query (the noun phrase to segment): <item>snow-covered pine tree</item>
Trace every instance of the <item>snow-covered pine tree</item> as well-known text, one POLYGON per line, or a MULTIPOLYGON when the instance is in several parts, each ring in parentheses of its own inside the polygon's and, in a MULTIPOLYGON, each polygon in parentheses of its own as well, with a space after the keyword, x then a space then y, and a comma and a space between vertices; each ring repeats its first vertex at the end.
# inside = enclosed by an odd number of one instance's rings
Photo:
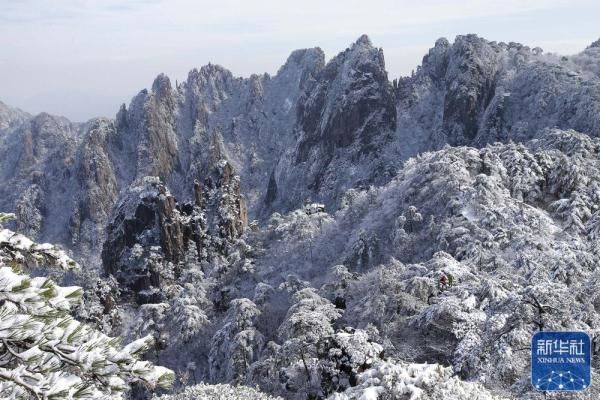
POLYGON ((298 399, 313 396, 321 392, 317 345, 321 339, 334 334, 334 323, 341 315, 341 311, 334 306, 331 302, 320 296, 314 288, 305 288, 294 293, 293 297, 294 303, 289 309, 285 319, 279 328, 279 339, 283 342, 278 359, 278 364, 285 367, 280 370, 280 381, 285 382, 286 391, 296 392, 293 398, 298 399))
POLYGON ((209 358, 209 371, 211 382, 218 382, 222 381, 240 383, 244 382, 251 363, 255 361, 264 343, 263 335, 255 328, 255 321, 261 312, 251 300, 243 298, 233 300, 225 318, 223 327, 215 333, 211 341, 211 346, 209 358))
MULTIPOLYGON (((33 278, 19 271, 27 266, 19 264, 34 254, 38 260, 53 260, 59 266, 70 268, 77 265, 61 252, 50 245, 39 245, 26 238, 0 226, 0 398, 13 399, 69 399, 94 398, 121 399, 131 382, 139 382, 151 388, 170 386, 175 378, 173 372, 163 367, 154 366, 148 362, 139 360, 139 356, 154 344, 151 337, 141 338, 121 348, 118 338, 109 337, 74 319, 70 314, 72 305, 80 301, 83 291, 78 287, 62 287, 45 277, 33 278)), ((11 217, 6 214, 0 214, 0 221, 5 222, 11 217)))
POLYGON ((256 390, 252 388, 244 386, 235 386, 227 384, 208 385, 204 384, 195 385, 187 387, 183 392, 173 395, 165 395, 153 398, 153 400, 193 400, 197 399, 208 400, 283 400, 279 397, 274 397, 256 390))

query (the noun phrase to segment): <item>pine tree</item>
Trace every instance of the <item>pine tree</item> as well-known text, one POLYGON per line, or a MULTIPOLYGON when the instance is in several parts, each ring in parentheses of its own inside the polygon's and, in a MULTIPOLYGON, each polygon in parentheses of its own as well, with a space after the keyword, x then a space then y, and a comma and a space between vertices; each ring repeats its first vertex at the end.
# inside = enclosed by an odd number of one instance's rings
POLYGON ((233 300, 227 313, 224 325, 212 338, 209 359, 209 371, 211 381, 216 382, 222 381, 239 383, 244 381, 251 363, 255 361, 264 342, 263 336, 255 327, 255 321, 261 312, 251 300, 243 298, 233 300))
MULTIPOLYGON (((173 372, 165 368, 154 366, 148 362, 139 360, 139 356, 153 345, 152 337, 141 338, 121 348, 118 338, 109 337, 90 327, 75 320, 70 314, 72 306, 80 301, 83 293, 80 287, 62 287, 45 277, 32 278, 18 271, 25 265, 19 265, 28 255, 40 260, 54 260, 57 265, 67 268, 77 265, 50 245, 38 245, 23 236, 5 229, 0 229, 0 398, 23 399, 56 399, 101 398, 120 399, 132 382, 140 382, 150 388, 170 386, 175 378, 173 372)), ((0 221, 5 222, 9 217, 5 214, 0 214, 0 221)))
POLYGON ((286 381, 286 388, 292 391, 312 395, 320 391, 320 378, 318 368, 317 344, 320 340, 334 334, 334 322, 341 316, 341 312, 330 302, 322 297, 312 288, 306 288, 294 293, 294 304, 289 308, 286 318, 279 328, 279 338, 283 342, 279 358, 279 364, 288 367, 281 371, 286 381))

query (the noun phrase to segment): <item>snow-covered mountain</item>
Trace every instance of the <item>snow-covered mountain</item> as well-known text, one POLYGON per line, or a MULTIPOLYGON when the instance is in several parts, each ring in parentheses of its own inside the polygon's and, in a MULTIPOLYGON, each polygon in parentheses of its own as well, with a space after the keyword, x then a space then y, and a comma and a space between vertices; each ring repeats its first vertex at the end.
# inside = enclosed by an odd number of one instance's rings
POLYGON ((13 108, 8 106, 0 101, 0 132, 14 126, 21 124, 22 122, 31 117, 29 114, 19 109, 13 108))
POLYGON ((96 119, 80 124, 43 113, 34 117, 0 104, 0 210, 17 214, 16 230, 36 238, 64 245, 84 267, 88 297, 79 317, 129 338, 150 333, 158 337, 154 360, 177 371, 183 386, 201 382, 259 385, 262 390, 289 399, 321 398, 352 399, 375 392, 390 397, 403 395, 437 399, 457 393, 467 396, 537 398, 527 385, 527 346, 532 333, 539 329, 578 328, 595 335, 600 326, 594 289, 600 232, 600 50, 597 42, 578 54, 565 57, 515 43, 498 43, 470 35, 438 40, 411 77, 389 79, 382 52, 365 35, 328 62, 319 48, 294 51, 275 76, 257 75, 241 79, 213 63, 190 72, 186 81, 174 84, 162 73, 112 119, 96 119), (446 272, 458 281, 447 290, 440 290, 437 279, 446 272), (386 373, 400 383, 389 387, 377 377, 386 373), (444 380, 444 387, 432 387, 428 379, 444 380), (417 363, 441 364, 431 370, 417 363), (407 377, 409 369, 424 378, 407 377))
POLYGON ((390 180, 404 160, 421 152, 440 148, 445 144, 482 146, 487 143, 528 140, 545 127, 577 130, 595 136, 600 135, 600 93, 599 48, 594 45, 570 58, 544 54, 541 49, 515 44, 489 42, 474 35, 458 36, 453 44, 440 38, 412 77, 388 80, 382 50, 374 47, 365 35, 325 65, 323 52, 319 48, 294 51, 275 76, 254 75, 246 79, 235 77, 223 67, 211 64, 191 71, 187 80, 174 87, 167 77, 159 74, 150 90, 141 90, 128 107, 122 106, 114 120, 98 119, 75 125, 62 118, 41 114, 33 118, 3 106, 0 113, 3 132, 0 174, 5 182, 1 208, 23 214, 22 229, 33 235, 52 239, 78 249, 95 250, 101 247, 103 231, 119 194, 138 177, 159 176, 179 199, 191 199, 194 180, 202 181, 221 159, 226 159, 241 178, 241 188, 248 204, 250 219, 269 217, 271 212, 295 210, 307 199, 324 203, 328 209, 336 209, 345 190, 380 185, 390 180))

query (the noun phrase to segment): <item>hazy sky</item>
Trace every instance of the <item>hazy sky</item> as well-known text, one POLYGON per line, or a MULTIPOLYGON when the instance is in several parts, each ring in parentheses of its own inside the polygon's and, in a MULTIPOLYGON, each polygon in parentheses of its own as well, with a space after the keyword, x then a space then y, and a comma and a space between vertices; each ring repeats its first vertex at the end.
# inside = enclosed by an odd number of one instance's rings
POLYGON ((149 87, 157 74, 164 71, 173 81, 185 79, 189 70, 211 62, 221 64, 241 76, 264 72, 275 73, 293 49, 320 46, 330 58, 353 42, 363 33, 367 33, 376 47, 383 47, 390 78, 406 75, 420 63, 422 57, 439 36, 452 40, 457 34, 476 33, 490 40, 519 42, 563 54, 579 52, 600 36, 600 0, 512 0, 492 1, 456 0, 364 0, 322 1, 304 0, 285 1, 177 0, 0 0, 0 100, 33 113, 43 111, 66 116, 75 121, 82 121, 95 116, 114 116, 120 103, 126 102, 142 88, 149 87))

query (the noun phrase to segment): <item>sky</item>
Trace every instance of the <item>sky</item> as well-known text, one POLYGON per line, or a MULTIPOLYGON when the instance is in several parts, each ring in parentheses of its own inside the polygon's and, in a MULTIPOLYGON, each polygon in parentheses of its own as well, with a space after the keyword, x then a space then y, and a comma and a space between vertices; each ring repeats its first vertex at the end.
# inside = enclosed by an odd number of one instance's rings
POLYGON ((452 41, 458 34, 475 33, 489 40, 520 43, 565 55, 577 53, 600 37, 600 0, 421 0, 417 1, 391 0, 266 0, 262 1, 204 0, 0 0, 0 101, 35 114, 42 111, 65 116, 74 121, 83 121, 96 116, 114 117, 121 103, 126 103, 143 88, 150 87, 154 78, 161 72, 167 74, 173 82, 185 80, 189 70, 211 62, 222 65, 238 76, 267 72, 273 75, 294 49, 319 46, 330 59, 366 32, 375 46, 383 48, 390 79, 408 75, 419 65, 423 56, 439 37, 445 37, 452 41))

